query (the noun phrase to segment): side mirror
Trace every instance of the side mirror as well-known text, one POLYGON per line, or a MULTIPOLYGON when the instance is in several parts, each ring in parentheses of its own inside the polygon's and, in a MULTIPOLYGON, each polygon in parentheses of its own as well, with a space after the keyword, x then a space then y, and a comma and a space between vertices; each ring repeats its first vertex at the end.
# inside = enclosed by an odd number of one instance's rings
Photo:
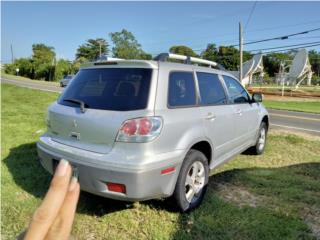
POLYGON ((260 93, 253 93, 252 98, 252 102, 262 102, 263 100, 263 95, 260 93))

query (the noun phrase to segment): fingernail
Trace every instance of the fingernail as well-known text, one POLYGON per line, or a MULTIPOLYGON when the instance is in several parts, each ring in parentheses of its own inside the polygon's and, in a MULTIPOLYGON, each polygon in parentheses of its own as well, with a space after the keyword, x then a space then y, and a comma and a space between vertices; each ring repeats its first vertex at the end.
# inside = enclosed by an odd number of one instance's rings
POLYGON ((69 191, 73 191, 75 188, 78 181, 76 177, 72 177, 69 187, 69 191))
POLYGON ((64 176, 66 174, 68 165, 69 164, 67 160, 63 159, 61 159, 59 164, 56 170, 56 171, 55 175, 58 176, 64 176))

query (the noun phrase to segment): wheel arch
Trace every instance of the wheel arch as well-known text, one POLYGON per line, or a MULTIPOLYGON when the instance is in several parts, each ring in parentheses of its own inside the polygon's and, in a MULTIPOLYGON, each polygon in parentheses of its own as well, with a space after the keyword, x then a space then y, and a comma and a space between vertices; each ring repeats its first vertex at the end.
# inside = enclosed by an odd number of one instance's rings
POLYGON ((208 165, 210 166, 210 164, 213 158, 213 148, 211 144, 208 140, 200 140, 192 144, 188 150, 188 151, 192 149, 197 150, 203 153, 206 157, 208 161, 208 165))
POLYGON ((267 127, 267 131, 269 128, 269 117, 270 116, 267 115, 263 116, 263 117, 261 121, 261 122, 265 122, 267 127))

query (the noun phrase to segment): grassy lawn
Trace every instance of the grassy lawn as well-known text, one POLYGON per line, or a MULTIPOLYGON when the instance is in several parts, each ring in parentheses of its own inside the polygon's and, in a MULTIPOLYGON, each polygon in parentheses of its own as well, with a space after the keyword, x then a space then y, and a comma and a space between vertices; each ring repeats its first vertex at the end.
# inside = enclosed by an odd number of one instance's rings
POLYGON ((20 80, 35 81, 50 85, 57 86, 59 86, 59 83, 57 82, 52 82, 41 80, 33 80, 25 77, 13 75, 4 73, 5 72, 1 72, 1 77, 8 78, 6 79, 20 80))
MULTIPOLYGON (((320 86, 301 86, 297 89, 296 90, 295 86, 285 86, 284 88, 285 92, 289 93, 292 92, 297 92, 312 93, 319 94, 320 92, 320 86)), ((249 86, 256 89, 261 89, 265 90, 269 92, 282 92, 282 86, 280 86, 276 84, 272 84, 268 85, 255 85, 249 86)))
POLYGON ((314 101, 310 102, 302 101, 280 101, 264 100, 263 103, 267 108, 284 110, 288 110, 304 112, 316 113, 320 113, 320 101, 314 101))
MULTIPOLYGON (((320 239, 320 140, 313 140, 293 135, 270 133, 265 154, 261 156, 241 155, 231 162, 216 170, 210 180, 207 194, 201 207, 189 214, 181 214, 176 212, 169 200, 154 200, 135 204, 106 199, 86 193, 81 194, 72 234, 78 239, 262 239, 320 239)), ((2 121, 1 132, 2 136, 1 155, 2 163, 1 174, 2 192, 1 196, 2 204, 1 214, 2 220, 2 239, 13 239, 26 227, 33 212, 41 201, 48 187, 50 180, 50 175, 43 170, 38 161, 35 144, 39 137, 45 130, 45 111, 49 103, 54 101, 58 95, 54 93, 50 93, 2 84, 2 121)))

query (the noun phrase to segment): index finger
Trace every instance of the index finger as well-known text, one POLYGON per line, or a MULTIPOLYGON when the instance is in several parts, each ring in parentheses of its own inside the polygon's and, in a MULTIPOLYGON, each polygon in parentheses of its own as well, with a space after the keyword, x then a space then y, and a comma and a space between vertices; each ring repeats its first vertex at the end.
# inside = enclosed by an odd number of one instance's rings
POLYGON ((60 209, 65 197, 68 190, 71 174, 71 169, 70 165, 67 160, 62 159, 59 164, 50 185, 50 187, 40 207, 36 210, 34 214, 27 233, 25 239, 34 239, 32 240, 43 239, 48 231, 60 209))

